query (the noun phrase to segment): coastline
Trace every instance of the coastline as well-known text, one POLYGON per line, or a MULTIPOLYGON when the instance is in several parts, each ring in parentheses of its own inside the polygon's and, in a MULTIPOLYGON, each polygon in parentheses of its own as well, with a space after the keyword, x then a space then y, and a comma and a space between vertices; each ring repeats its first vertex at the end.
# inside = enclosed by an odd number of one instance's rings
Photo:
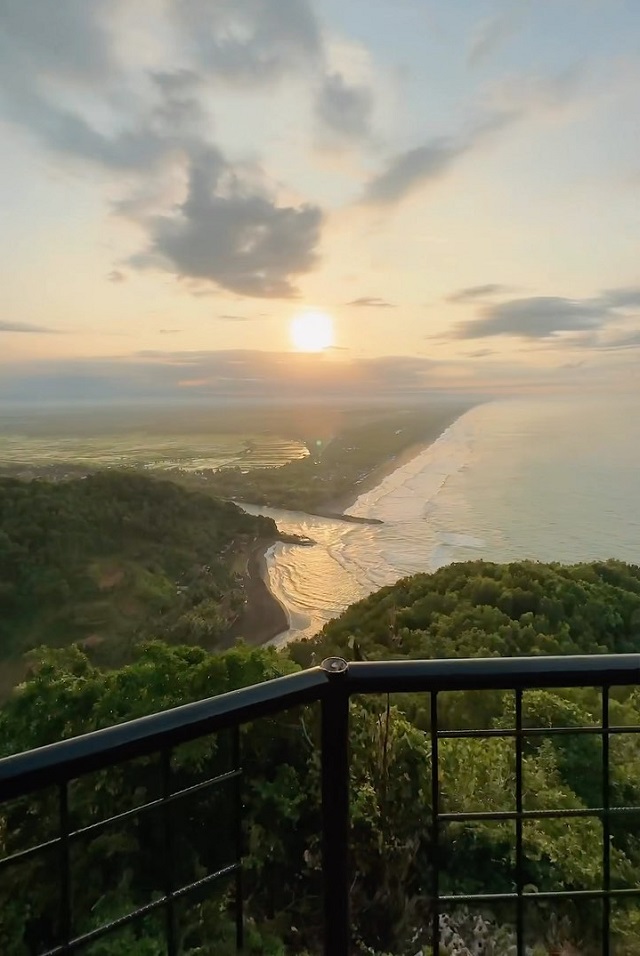
MULTIPOLYGON (((242 636, 249 645, 256 646, 273 643, 276 638, 290 630, 292 625, 291 615, 286 607, 271 590, 267 560, 267 553, 276 542, 262 542, 253 549, 247 565, 247 575, 245 582, 247 597, 247 607, 245 613, 230 632, 233 638, 242 636)), ((359 520, 363 523, 374 524, 383 523, 376 519, 355 519, 346 513, 361 496, 379 485, 385 478, 406 465, 429 447, 456 421, 477 403, 470 403, 468 407, 456 409, 453 414, 432 423, 432 427, 426 429, 424 439, 408 446, 400 453, 379 463, 347 494, 327 502, 322 508, 306 513, 338 520, 359 520)))

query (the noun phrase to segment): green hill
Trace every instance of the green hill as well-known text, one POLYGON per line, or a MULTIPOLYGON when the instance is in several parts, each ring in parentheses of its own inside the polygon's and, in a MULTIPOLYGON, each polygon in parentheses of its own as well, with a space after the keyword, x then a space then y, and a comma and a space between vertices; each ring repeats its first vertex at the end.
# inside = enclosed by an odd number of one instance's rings
POLYGON ((23 653, 41 644, 59 646, 83 641, 101 663, 118 664, 128 659, 132 639, 153 635, 173 642, 214 644, 228 629, 244 606, 242 575, 248 551, 257 538, 275 539, 276 529, 272 520, 245 515, 233 504, 214 501, 210 496, 187 491, 172 483, 134 474, 108 471, 80 479, 56 483, 0 479, 0 659, 5 660, 4 674, 13 675, 10 661, 19 669, 23 653))
MULTIPOLYGON (((170 647, 161 642, 135 645, 134 659, 119 670, 101 670, 79 648, 42 649, 39 666, 0 711, 0 754, 4 755, 269 678, 326 655, 377 658, 635 651, 639 648, 640 568, 613 561, 567 567, 526 562, 498 565, 475 561, 408 578, 354 605, 313 640, 292 646, 283 653, 241 646, 215 656, 198 647, 170 647)), ((428 932, 432 858, 430 709, 428 695, 417 693, 353 698, 350 708, 352 911, 355 956, 432 954, 428 932)), ((311 705, 243 727, 241 734, 245 836, 245 880, 248 954, 317 956, 321 931, 319 708, 311 705)), ((524 878, 530 892, 586 890, 596 894, 602 885, 602 825, 593 809, 602 806, 602 744, 597 734, 527 737, 523 750, 523 804, 536 815, 526 820, 522 832, 524 878), (571 811, 570 820, 543 816, 550 809, 571 811)), ((157 864, 162 845, 159 825, 144 815, 139 822, 117 824, 75 859, 74 923, 79 931, 88 931, 161 893, 163 875, 157 864)), ((453 737, 439 741, 440 797, 442 812, 514 812, 516 787, 513 739, 494 736, 483 740, 453 737)), ((441 827, 439 846, 442 893, 513 892, 515 831, 512 819, 453 821, 441 827)), ((55 870, 32 858, 0 880, 0 950, 10 956, 24 956, 23 939, 45 945, 55 936, 59 909, 55 870)), ((182 882, 194 881, 229 861, 231 793, 205 792, 173 819, 182 882)), ((529 953, 599 954, 600 903, 589 900, 528 903, 525 924, 529 953)), ((159 796, 158 762, 153 758, 91 775, 74 785, 74 821, 81 827, 159 796)), ((233 951, 233 886, 221 882, 209 887, 205 898, 180 911, 180 951, 187 956, 230 956, 233 951)), ((590 688, 525 692, 523 704, 524 727, 598 727, 602 717, 599 691, 590 688)), ((511 692, 440 693, 438 700, 440 725, 451 729, 512 727, 515 703, 511 692)), ((58 806, 45 791, 0 811, 0 854, 18 851, 56 831, 58 806)), ((514 953, 514 908, 507 903, 487 909, 447 913, 469 947, 458 952, 514 953), (480 915, 489 927, 480 950, 475 934, 480 915)), ((229 769, 230 737, 223 733, 176 749, 173 765, 174 785, 188 787, 229 769)), ((610 806, 640 808, 640 745, 632 733, 611 737, 610 806)), ((640 858, 635 812, 611 816, 611 881, 618 889, 637 889, 640 858)), ((640 906, 633 896, 616 899, 611 914, 613 949, 619 956, 636 956, 640 931, 640 906)), ((163 924, 149 919, 130 924, 122 938, 105 939, 104 954, 163 953, 163 924)), ((609 712, 611 726, 640 726, 640 689, 611 688, 609 712)), ((134 534, 128 548, 148 547, 134 534)))

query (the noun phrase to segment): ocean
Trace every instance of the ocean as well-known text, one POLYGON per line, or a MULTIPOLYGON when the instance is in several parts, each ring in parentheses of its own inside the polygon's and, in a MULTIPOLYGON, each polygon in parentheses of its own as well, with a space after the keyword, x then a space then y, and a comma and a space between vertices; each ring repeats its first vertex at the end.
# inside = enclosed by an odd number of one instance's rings
POLYGON ((269 550, 267 560, 271 590, 289 612, 291 628, 272 642, 280 645, 294 638, 311 636, 354 601, 411 573, 434 570, 451 562, 478 559, 501 561, 524 559, 569 562, 613 557, 640 564, 640 399, 569 399, 501 400, 479 405, 464 414, 434 442, 359 498, 349 510, 351 514, 382 519, 383 525, 357 525, 275 509, 251 509, 272 516, 283 531, 307 535, 318 543, 308 548, 279 543, 269 550))

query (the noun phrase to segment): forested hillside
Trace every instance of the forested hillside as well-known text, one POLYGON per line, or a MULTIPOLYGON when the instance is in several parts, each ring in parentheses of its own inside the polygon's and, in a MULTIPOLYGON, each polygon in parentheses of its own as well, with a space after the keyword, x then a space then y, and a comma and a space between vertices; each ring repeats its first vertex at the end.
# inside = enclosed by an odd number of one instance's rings
POLYGON ((134 474, 108 471, 71 481, 57 483, 0 479, 0 660, 16 661, 29 649, 42 644, 57 646, 85 641, 100 662, 112 664, 126 661, 133 639, 148 636, 189 643, 215 643, 242 609, 244 601, 238 570, 243 567, 248 547, 257 537, 276 538, 275 525, 268 519, 247 516, 231 503, 217 502, 204 495, 185 491, 172 483, 134 474))
MULTIPOLYGON (((94 667, 79 649, 43 651, 40 668, 0 712, 0 753, 6 754, 271 677, 328 654, 373 658, 635 651, 639 647, 640 569, 615 562, 563 567, 525 562, 503 566, 475 562, 408 579, 353 606, 314 641, 296 645, 286 654, 240 647, 214 657, 197 647, 140 646, 136 662, 109 674, 94 667)), ((353 700, 351 710, 352 915, 358 954, 432 955, 428 927, 431 848, 429 698, 419 694, 353 700)), ((318 708, 312 706, 244 728, 242 738, 245 861, 249 954, 318 954, 321 927, 318 708)), ((576 818, 527 820, 522 831, 528 891, 598 889, 602 886, 602 827, 597 817, 580 814, 602 805, 601 743, 597 736, 531 737, 524 749, 524 809, 571 809, 576 818)), ((159 822, 148 817, 111 828, 75 857, 74 926, 80 933, 152 899, 162 890, 159 822)), ((442 811, 513 810, 515 797, 514 740, 453 738, 440 741, 442 811)), ((514 878, 514 823, 508 821, 447 824, 441 832, 442 892, 511 892, 514 878)), ((32 944, 55 937, 58 914, 55 878, 45 864, 32 860, 0 879, 0 951, 8 956, 26 956, 32 944)), ((172 818, 182 881, 198 879, 231 858, 231 789, 190 799, 172 818)), ((582 903, 527 906, 528 954, 599 955, 600 901, 582 903)), ((95 774, 73 788, 73 822, 78 827, 159 795, 158 761, 139 761, 106 774, 95 774)), ((232 884, 222 882, 179 908, 182 956, 230 956, 233 952, 232 884)), ((524 695, 524 725, 535 727, 597 725, 602 718, 599 693, 588 690, 532 691, 524 695)), ((513 724, 512 693, 440 694, 439 715, 444 726, 499 728, 513 724)), ((463 953, 512 953, 514 909, 507 904, 489 911, 448 914, 465 935, 463 953), (482 949, 477 948, 478 915, 487 927, 482 949)), ((37 802, 10 807, 0 822, 0 853, 14 851, 55 830, 58 805, 46 792, 37 802)), ((180 748, 174 754, 174 786, 188 786, 229 767, 230 741, 223 735, 180 748)), ((611 806, 640 806, 640 744, 634 734, 611 737, 611 806)), ((640 848, 634 814, 611 818, 612 884, 619 888, 640 888, 640 848)), ((164 952, 162 919, 149 918, 102 942, 99 956, 159 955, 164 952)), ((636 956, 640 934, 640 905, 628 897, 613 904, 612 921, 616 956, 636 956)), ((640 689, 633 687, 611 691, 611 725, 640 725, 640 689)))

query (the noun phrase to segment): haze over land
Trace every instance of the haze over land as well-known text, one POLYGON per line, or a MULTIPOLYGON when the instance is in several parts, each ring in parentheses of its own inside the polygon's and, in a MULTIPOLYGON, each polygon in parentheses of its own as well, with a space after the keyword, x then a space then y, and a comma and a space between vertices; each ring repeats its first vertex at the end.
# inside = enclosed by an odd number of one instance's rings
POLYGON ((637 200, 640 183, 638 110, 640 8, 634 0, 557 0, 552 4, 494 0, 465 3, 407 0, 165 2, 6 0, 0 11, 0 185, 2 260, 0 402, 268 399, 328 394, 416 397, 426 388, 480 395, 573 388, 630 391, 640 343, 637 200), (290 324, 310 309, 330 318, 295 326, 290 324))

